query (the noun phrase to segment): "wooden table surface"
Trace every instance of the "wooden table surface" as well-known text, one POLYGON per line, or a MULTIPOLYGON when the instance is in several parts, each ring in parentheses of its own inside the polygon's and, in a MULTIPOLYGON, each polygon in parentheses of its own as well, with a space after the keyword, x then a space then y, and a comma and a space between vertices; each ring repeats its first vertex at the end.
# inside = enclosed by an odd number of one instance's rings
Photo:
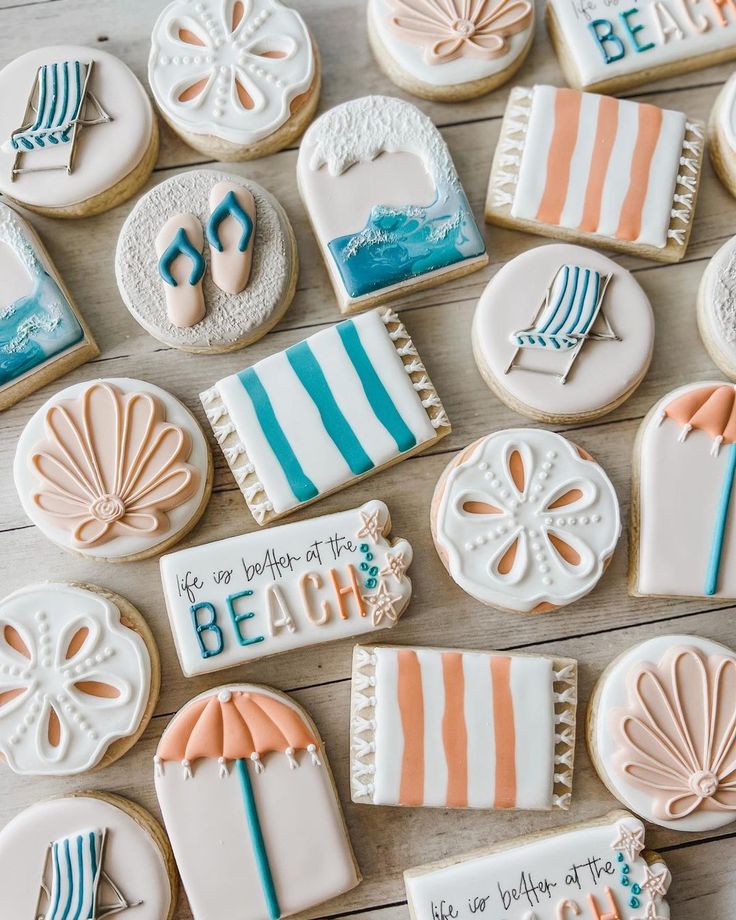
MULTIPOLYGON (((572 809, 551 814, 444 811, 356 806, 349 801, 348 742, 351 640, 295 652, 198 680, 181 676, 164 609, 157 561, 115 565, 82 560, 52 545, 24 516, 11 480, 15 442, 28 418, 58 387, 100 376, 132 376, 152 381, 175 394, 192 409, 210 434, 196 394, 218 380, 340 319, 326 272, 296 190, 296 148, 263 159, 226 168, 258 181, 281 200, 295 228, 302 266, 295 301, 277 328, 246 351, 222 356, 193 356, 161 346, 131 319, 118 294, 113 267, 116 238, 132 202, 93 219, 61 221, 31 217, 97 338, 102 356, 4 413, 0 425, 0 568, 3 595, 27 583, 49 579, 85 581, 105 586, 129 598, 147 617, 161 650, 163 685, 157 711, 141 741, 121 761, 93 776, 58 781, 1 774, 0 827, 24 807, 48 795, 88 788, 118 791, 157 813, 151 762, 157 740, 172 714, 193 695, 229 679, 262 682, 291 692, 311 713, 325 738, 364 882, 347 895, 310 913, 312 917, 360 916, 390 920, 407 917, 402 870, 531 831, 595 817, 617 805, 593 772, 579 733, 572 809)), ((484 286, 502 264, 543 239, 486 226, 490 266, 482 272, 404 299, 398 306, 451 417, 453 434, 430 450, 312 507, 303 517, 340 510, 377 496, 390 506, 395 532, 413 543, 415 597, 395 630, 375 636, 379 641, 501 650, 521 649, 578 658, 581 667, 580 726, 591 687, 608 661, 632 644, 663 632, 693 632, 736 647, 736 610, 698 600, 633 599, 626 594, 627 542, 625 534, 597 591, 559 613, 528 618, 491 611, 474 602, 451 582, 432 547, 428 522, 430 498, 438 475, 455 452, 486 432, 527 423, 495 398, 482 382, 471 355, 470 330, 473 311, 484 286)), ((632 398, 609 416, 574 430, 572 437, 600 461, 611 477, 628 516, 632 443, 640 420, 654 401, 680 383, 719 377, 697 334, 694 299, 708 257, 734 232, 735 203, 717 181, 706 157, 693 234, 686 259, 669 266, 618 256, 646 290, 656 315, 656 341, 651 371, 632 398)), ((145 84, 150 30, 164 0, 0 0, 0 66, 33 47, 67 42, 102 47, 123 59, 145 84)), ((722 920, 736 916, 736 833, 728 827, 719 832, 687 835, 650 827, 646 841, 665 854, 674 878, 670 899, 673 920, 722 920)), ((363 0, 289 0, 307 17, 325 61, 321 110, 368 93, 403 95, 379 72, 367 44, 363 0)), ((508 91, 505 87, 476 101, 451 106, 414 100, 438 124, 450 147, 475 214, 481 220, 490 164, 508 91)), ((240 493, 213 440, 216 468, 214 493, 203 519, 181 546, 198 544, 255 529, 240 493)), ((705 120, 730 67, 722 66, 659 82, 631 95, 705 120)), ((539 15, 535 45, 517 82, 565 84, 539 15)), ((148 187, 187 167, 210 165, 163 126, 161 154, 148 187)), ((182 891, 176 920, 192 917, 182 891)))

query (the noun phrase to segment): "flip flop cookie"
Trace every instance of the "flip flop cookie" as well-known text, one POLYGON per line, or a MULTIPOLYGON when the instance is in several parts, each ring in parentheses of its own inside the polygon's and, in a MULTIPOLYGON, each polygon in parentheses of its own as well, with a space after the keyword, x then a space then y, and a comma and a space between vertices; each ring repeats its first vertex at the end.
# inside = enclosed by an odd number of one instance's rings
POLYGON ((197 324, 205 317, 205 306, 201 283, 205 272, 205 262, 202 252, 204 245, 204 235, 201 225, 192 214, 175 214, 164 223, 155 241, 156 250, 159 256, 158 269, 164 285, 168 318, 173 325, 179 328, 188 328, 197 324))
POLYGON ((224 293, 235 295, 240 293, 246 288, 251 274, 255 236, 256 205, 252 194, 244 185, 225 180, 213 186, 209 196, 210 216, 206 226, 207 239, 210 246, 210 268, 213 282, 224 293))

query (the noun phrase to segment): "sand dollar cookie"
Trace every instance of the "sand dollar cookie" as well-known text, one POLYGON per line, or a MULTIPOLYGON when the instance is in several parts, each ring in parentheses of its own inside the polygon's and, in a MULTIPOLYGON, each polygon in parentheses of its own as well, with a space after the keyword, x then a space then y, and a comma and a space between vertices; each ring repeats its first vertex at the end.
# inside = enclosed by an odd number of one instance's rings
POLYGON ((242 177, 211 170, 196 170, 177 175, 154 187, 138 201, 123 225, 118 241, 115 264, 120 293, 132 315, 155 338, 169 346, 192 352, 216 353, 240 349, 261 337, 280 320, 293 299, 299 269, 296 242, 287 214, 272 195, 256 183, 242 177))
POLYGON ((616 493, 606 473, 588 454, 560 435, 540 429, 507 429, 479 439, 455 457, 439 479, 432 501, 431 522, 435 547, 454 581, 466 592, 488 606, 521 613, 548 612, 583 597, 597 585, 613 553, 622 527, 616 493))
POLYGON ((708 148, 712 164, 719 178, 725 187, 732 195, 736 196, 736 74, 733 74, 724 85, 715 101, 708 123, 708 148))
POLYGON ((98 48, 69 45, 38 48, 16 59, 0 70, 0 95, 5 101, 0 112, 0 193, 25 207, 53 217, 83 217, 107 211, 134 195, 150 176, 158 153, 158 127, 150 100, 134 74, 123 62, 98 48))
POLYGON ((626 400, 641 382, 651 362, 655 322, 648 298, 633 276, 606 256, 579 246, 559 244, 533 248, 505 264, 490 281, 480 300, 474 316, 472 339, 477 366, 490 388, 511 408, 533 419, 548 423, 569 423, 586 421, 605 414, 626 400))
POLYGON ((30 419, 19 438, 14 465, 15 485, 23 508, 44 535, 62 547, 92 558, 107 561, 130 561, 163 552, 189 532, 203 512, 211 492, 212 474, 209 446, 194 416, 174 397, 155 385, 125 377, 76 384, 54 395, 30 419))
POLYGON ((698 325, 702 340, 712 359, 722 372, 732 379, 736 379, 736 236, 722 245, 709 262, 702 277, 698 293, 697 306, 698 325))
POLYGON ((165 120, 186 143, 203 154, 222 161, 245 160, 273 153, 293 143, 313 118, 319 100, 320 66, 316 44, 300 13, 277 0, 175 0, 163 9, 154 26, 148 68, 149 80, 156 104, 165 120))
POLYGON ((588 712, 588 744, 592 760, 601 778, 614 796, 644 819, 680 831, 711 831, 736 821, 736 791, 733 780, 736 745, 736 655, 728 648, 713 641, 689 635, 667 635, 641 642, 614 660, 603 673, 594 689, 588 712))

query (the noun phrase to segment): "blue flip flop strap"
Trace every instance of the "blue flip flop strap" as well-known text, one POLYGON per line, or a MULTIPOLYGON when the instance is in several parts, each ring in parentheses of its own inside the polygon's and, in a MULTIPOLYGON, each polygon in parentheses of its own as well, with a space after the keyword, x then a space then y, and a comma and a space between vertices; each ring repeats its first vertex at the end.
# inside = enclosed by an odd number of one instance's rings
POLYGON ((191 259, 193 264, 189 280, 191 286, 196 285, 203 277, 205 270, 205 261, 201 252, 194 247, 187 235, 186 231, 183 227, 178 229, 170 244, 161 256, 158 265, 159 274, 167 284, 177 288, 177 282, 171 273, 171 267, 176 258, 181 255, 185 255, 191 259))
POLYGON ((249 244, 253 230, 253 220, 242 207, 235 196, 234 192, 230 190, 212 212, 206 226, 206 235, 209 242, 217 251, 222 252, 223 246, 219 237, 219 225, 227 216, 232 216, 239 221, 243 229, 238 246, 240 252, 244 252, 249 244))

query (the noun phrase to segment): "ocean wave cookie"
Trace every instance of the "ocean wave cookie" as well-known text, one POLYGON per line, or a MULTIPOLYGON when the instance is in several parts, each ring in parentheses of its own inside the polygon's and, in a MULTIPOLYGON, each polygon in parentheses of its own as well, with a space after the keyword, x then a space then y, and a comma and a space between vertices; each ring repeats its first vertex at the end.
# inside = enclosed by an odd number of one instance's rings
POLYGON ((45 920, 70 920, 75 917, 99 920, 110 915, 135 916, 136 920, 172 920, 175 912, 178 886, 171 848, 161 827, 151 814, 135 803, 115 794, 88 791, 40 801, 21 812, 0 831, 0 883, 3 893, 3 907, 9 918, 41 918, 45 920))
POLYGON ((511 408, 527 417, 550 424, 584 422, 608 413, 629 398, 645 376, 651 360, 654 335, 654 316, 647 296, 631 274, 604 255, 580 246, 557 244, 530 249, 505 264, 489 282, 476 308, 472 332, 473 351, 480 373, 493 392, 511 408))
POLYGON ((680 261, 684 256, 691 231, 702 168, 704 125, 679 112, 663 109, 658 106, 552 86, 538 85, 531 88, 515 87, 510 95, 491 169, 485 217, 491 223, 572 242, 579 242, 666 262, 680 261))
POLYGON ((84 217, 107 211, 134 195, 149 178, 158 154, 158 126, 150 100, 134 74, 123 62, 98 48, 62 45, 36 49, 19 57, 0 70, 0 98, 6 100, 0 109, 0 193, 25 207, 51 217, 84 217))
POLYGON ((140 198, 124 223, 118 240, 115 265, 120 294, 133 317, 153 336, 166 345, 191 352, 214 353, 235 350, 254 342, 272 328, 288 309, 295 292, 298 270, 298 255, 293 231, 285 211, 271 194, 249 179, 212 170, 195 170, 179 174, 154 187, 140 198))
POLYGON ((475 0, 469 3, 464 0, 369 0, 367 9, 369 38, 379 65, 394 83, 415 95, 432 100, 453 102, 475 97, 491 91, 505 82, 520 68, 532 45, 534 34, 534 4, 529 0, 475 0))
POLYGON ((19 438, 14 465, 15 484, 20 501, 29 518, 48 538, 65 549, 102 561, 133 561, 163 552, 190 531, 205 509, 211 491, 212 467, 209 446, 194 416, 176 398, 153 384, 126 378, 111 378, 76 384, 52 396, 30 419, 19 438))
POLYGON ((412 104, 386 96, 369 96, 339 105, 322 115, 308 130, 300 146, 297 168, 299 190, 326 263, 341 312, 350 313, 402 296, 412 291, 454 279, 486 266, 488 259, 484 239, 477 225, 446 144, 433 122, 412 104))
POLYGON ((679 831, 713 831, 736 821, 736 790, 733 779, 736 762, 736 655, 729 649, 713 641, 689 635, 667 635, 645 641, 624 652, 606 668, 595 687, 588 710, 588 747, 594 764, 603 782, 615 797, 646 820, 679 831))
POLYGON ((355 887, 361 880, 323 745, 315 725, 304 710, 285 694, 256 685, 238 684, 216 688, 199 695, 182 708, 163 733, 154 758, 156 792, 177 863, 194 917, 236 920, 274 920, 314 907, 355 887))
POLYGON ((732 379, 736 380, 736 237, 732 237, 711 258, 702 277, 697 300, 697 317, 700 334, 709 355, 722 372, 732 379))
POLYGON ((276 0, 175 0, 163 9, 154 26, 148 66, 149 83, 161 115, 177 134, 192 148, 219 161, 247 160, 273 153, 295 142, 313 118, 319 100, 320 62, 316 44, 300 13, 276 0))
POLYGON ((458 454, 445 469, 436 486, 431 506, 431 525, 435 546, 452 579, 466 592, 488 606, 520 613, 544 613, 568 604, 591 592, 607 568, 622 529, 617 496, 607 474, 586 452, 558 434, 541 429, 508 429, 483 437, 458 454))
MULTIPOLYGON (((708 148, 712 164, 719 178, 730 194, 736 197, 736 74, 733 74, 724 85, 715 101, 708 123, 708 148)), ((733 30, 736 34, 736 24, 733 30)))
POLYGON ((24 775, 71 776, 106 766, 123 756, 138 740, 148 724, 157 700, 160 680, 159 659, 153 636, 139 611, 122 597, 94 586, 45 583, 19 589, 0 602, 0 672, 2 679, 0 698, 0 756, 13 772, 24 775))

